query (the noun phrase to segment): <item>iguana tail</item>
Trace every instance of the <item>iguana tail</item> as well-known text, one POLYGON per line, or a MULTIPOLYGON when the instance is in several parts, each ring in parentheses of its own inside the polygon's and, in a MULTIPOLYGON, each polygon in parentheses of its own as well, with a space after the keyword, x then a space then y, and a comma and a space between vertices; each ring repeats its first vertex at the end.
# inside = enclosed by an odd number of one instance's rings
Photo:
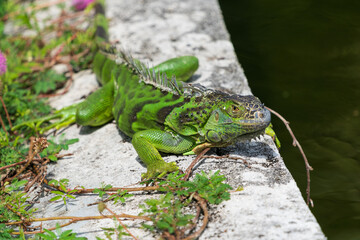
POLYGON ((123 63, 131 70, 141 78, 141 80, 149 84, 157 86, 167 91, 173 92, 177 95, 180 91, 176 81, 171 79, 175 76, 177 81, 186 81, 191 77, 198 67, 198 58, 191 56, 185 56, 178 58, 171 59, 163 63, 152 68, 148 69, 148 65, 141 63, 138 59, 133 59, 130 54, 123 50, 118 50, 109 43, 108 22, 105 16, 105 0, 96 0, 95 5, 95 41, 99 49, 94 58, 93 65, 93 69, 98 81, 103 85, 104 85, 111 81, 111 74, 114 69, 118 68, 119 63, 123 63))
POLYGON ((105 16, 105 5, 104 0, 97 0, 94 7, 95 9, 95 25, 96 29, 95 36, 95 40, 97 44, 108 43, 108 22, 105 16))
POLYGON ((95 18, 94 22, 95 28, 95 41, 97 46, 99 50, 95 55, 93 63, 93 69, 98 81, 103 85, 109 82, 111 78, 111 70, 115 68, 116 63, 115 62, 115 57, 111 58, 109 55, 104 53, 101 49, 110 49, 112 48, 109 42, 108 26, 108 22, 105 15, 105 0, 96 0, 94 8, 95 8, 95 18))

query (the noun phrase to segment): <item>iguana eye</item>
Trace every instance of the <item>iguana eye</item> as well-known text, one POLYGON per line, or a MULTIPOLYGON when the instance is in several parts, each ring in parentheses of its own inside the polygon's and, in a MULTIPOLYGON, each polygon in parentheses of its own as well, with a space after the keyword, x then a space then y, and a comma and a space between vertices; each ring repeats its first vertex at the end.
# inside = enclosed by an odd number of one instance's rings
POLYGON ((234 104, 233 104, 229 106, 228 110, 229 114, 235 117, 237 117, 241 116, 243 112, 243 108, 241 106, 234 104))
POLYGON ((232 105, 232 111, 235 113, 239 112, 240 110, 238 106, 234 105, 232 105))

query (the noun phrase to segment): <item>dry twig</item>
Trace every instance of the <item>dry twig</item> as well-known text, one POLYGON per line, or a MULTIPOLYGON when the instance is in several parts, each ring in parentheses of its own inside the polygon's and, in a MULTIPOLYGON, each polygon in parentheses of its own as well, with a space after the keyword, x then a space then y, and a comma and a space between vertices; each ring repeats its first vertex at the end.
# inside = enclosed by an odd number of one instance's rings
POLYGON ((203 158, 204 154, 210 150, 210 148, 205 148, 193 161, 186 170, 185 173, 185 175, 183 179, 185 181, 187 181, 190 176, 191 173, 194 166, 203 158))
POLYGON ((6 134, 7 136, 8 134, 8 133, 6 129, 5 125, 1 116, 0 114, 0 122, 4 131, 6 134))
POLYGON ((113 213, 113 217, 115 217, 120 224, 128 234, 132 237, 133 237, 133 239, 137 240, 139 239, 135 237, 122 222, 118 216, 110 209, 106 206, 105 205, 105 209, 109 211, 112 215, 113 213))
POLYGON ((12 121, 11 123, 10 117, 7 110, 6 106, 2 97, 3 96, 0 96, 0 100, 4 109, 6 116, 7 119, 9 123, 10 129, 12 128, 12 121))
POLYGON ((4 166, 0 168, 0 172, 2 170, 4 170, 8 168, 14 167, 18 165, 21 165, 27 162, 27 159, 16 163, 15 163, 4 166))
POLYGON ((194 200, 195 198, 198 202, 203 212, 204 216, 202 225, 199 230, 187 237, 182 240, 189 240, 198 238, 202 233, 205 229, 208 223, 209 219, 209 215, 207 207, 207 205, 206 201, 197 194, 194 194, 194 200))
POLYGON ((283 117, 280 114, 273 110, 267 107, 266 107, 269 111, 278 117, 285 125, 290 134, 293 139, 293 145, 294 147, 298 147, 300 152, 302 155, 305 163, 307 178, 307 186, 306 191, 307 197, 306 201, 308 206, 311 202, 311 204, 313 207, 312 200, 310 197, 310 171, 314 170, 313 169, 310 165, 306 156, 300 144, 297 140, 289 125, 290 123, 283 117))
MULTIPOLYGON (((57 220, 70 220, 70 221, 64 224, 60 225, 61 228, 77 222, 80 221, 94 220, 101 219, 111 218, 115 215, 103 215, 101 216, 89 216, 85 217, 65 216, 53 217, 43 218, 39 218, 31 219, 30 221, 26 221, 24 220, 15 222, 5 223, 5 225, 19 225, 30 222, 39 222, 57 220)), ((117 217, 133 219, 139 219, 148 221, 149 219, 148 217, 140 216, 125 214, 120 214, 115 216, 117 217)), ((43 233, 44 231, 45 230, 40 230, 38 231, 24 232, 24 234, 32 234, 43 233)), ((19 235, 21 233, 19 232, 12 232, 11 234, 15 235, 19 235)), ((56 229, 56 227, 51 227, 53 228, 48 228, 47 230, 51 231, 56 229)))

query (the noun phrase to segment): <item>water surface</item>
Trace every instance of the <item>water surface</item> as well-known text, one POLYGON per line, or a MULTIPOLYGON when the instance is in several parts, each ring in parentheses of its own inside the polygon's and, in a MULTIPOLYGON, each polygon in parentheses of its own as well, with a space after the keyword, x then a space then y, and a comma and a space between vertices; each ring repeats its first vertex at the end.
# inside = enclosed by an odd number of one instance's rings
MULTIPOLYGON (((311 190, 315 207, 311 209, 329 239, 360 239, 360 1, 350 0, 342 1, 298 0, 286 1, 262 0, 240 1, 220 0, 227 27, 231 35, 239 60, 243 67, 253 93, 261 99, 268 106, 279 112, 289 120, 292 128, 307 154, 313 168, 311 190)), ((274 119, 275 129, 282 143, 281 155, 304 195, 306 186, 306 175, 301 155, 291 144, 291 139, 281 122, 274 119)))

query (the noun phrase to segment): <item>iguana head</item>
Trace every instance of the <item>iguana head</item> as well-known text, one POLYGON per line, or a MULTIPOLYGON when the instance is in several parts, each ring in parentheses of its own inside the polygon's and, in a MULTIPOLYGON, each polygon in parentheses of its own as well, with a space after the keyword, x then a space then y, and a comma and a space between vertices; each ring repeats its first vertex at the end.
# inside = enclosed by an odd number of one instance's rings
POLYGON ((223 143, 233 142, 237 140, 243 140, 250 139, 264 133, 265 128, 270 124, 271 118, 271 114, 264 106, 257 97, 251 95, 247 96, 234 95, 220 94, 209 118, 203 129, 204 136, 208 142, 223 143))

